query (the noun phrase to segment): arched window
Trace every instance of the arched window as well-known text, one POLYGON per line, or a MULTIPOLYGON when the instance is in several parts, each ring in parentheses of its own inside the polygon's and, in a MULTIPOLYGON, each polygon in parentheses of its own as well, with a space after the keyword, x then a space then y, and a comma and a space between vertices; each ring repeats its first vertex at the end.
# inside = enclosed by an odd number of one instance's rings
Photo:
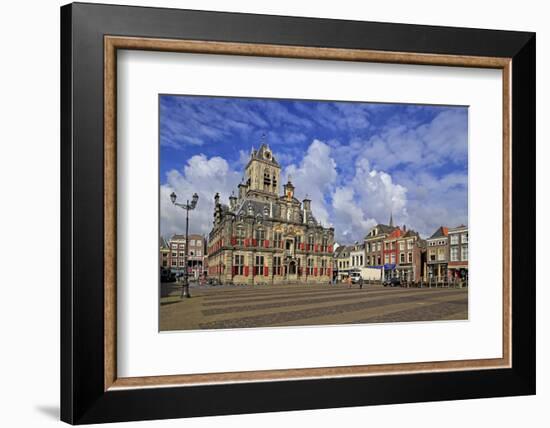
POLYGON ((253 208, 251 204, 248 204, 247 211, 248 209, 248 215, 253 215, 254 213, 254 212, 253 208))
POLYGON ((263 210, 264 217, 268 217, 269 215, 269 209, 266 205, 263 210))

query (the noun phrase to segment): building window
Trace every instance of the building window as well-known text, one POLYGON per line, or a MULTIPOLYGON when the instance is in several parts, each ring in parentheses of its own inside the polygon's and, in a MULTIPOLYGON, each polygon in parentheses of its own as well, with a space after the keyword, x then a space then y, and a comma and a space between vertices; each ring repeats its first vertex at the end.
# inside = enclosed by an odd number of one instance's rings
POLYGON ((410 252, 408 254, 408 262, 411 263, 412 263, 413 259, 413 254, 414 253, 410 252))
POLYGON ((327 236, 323 236, 322 241, 322 246, 321 251, 323 252, 327 252, 328 248, 328 240, 327 236))
POLYGON ((442 261, 445 260, 445 249, 443 248, 439 248, 438 251, 438 261, 442 261))
POLYGON ((462 254, 461 255, 462 261, 467 261, 468 259, 468 245, 463 245, 461 251, 462 254))
POLYGON ((308 258, 307 261, 307 271, 308 275, 313 275, 313 265, 314 263, 313 258, 308 258))
POLYGON ((404 241, 400 241, 399 244, 399 250, 401 250, 401 251, 405 249, 405 243, 404 241))
POLYGON ((299 235, 295 237, 295 241, 296 245, 295 249, 300 249, 301 245, 301 236, 299 235))
POLYGON ((185 252, 180 252, 179 255, 180 257, 184 257, 185 256, 185 252))
POLYGON ((396 262, 396 257, 395 253, 392 253, 391 256, 391 264, 395 264, 396 262))
POLYGON ((467 232, 462 234, 462 242, 463 244, 468 243, 468 234, 467 232))
POLYGON ((413 247, 413 240, 408 240, 407 243, 407 247, 408 249, 412 249, 413 247))
POLYGON ((274 247, 276 248, 280 248, 281 246, 282 237, 282 233, 280 232, 275 232, 274 235, 274 247))
POLYGON ((264 264, 264 256, 260 255, 255 256, 254 275, 262 275, 263 272, 262 271, 264 264))
POLYGON ((309 236, 308 234, 307 246, 308 246, 307 250, 310 251, 314 250, 313 249, 314 243, 314 236, 315 235, 311 234, 309 236))
POLYGON ((179 264, 181 266, 179 267, 185 266, 185 264, 183 260, 181 260, 179 264))
POLYGON ((244 246, 245 232, 243 227, 239 226, 237 229, 237 234, 236 241, 237 245, 242 246, 244 246))
POLYGON ((391 247, 391 244, 388 242, 385 243, 385 247, 388 251, 391 247))
POLYGON ((195 246, 195 240, 190 240, 189 246, 190 245, 191 246, 195 246))
POLYGON ((175 267, 177 266, 177 262, 176 260, 172 260, 171 263, 172 266, 175 267))
POLYGON ((458 243, 458 235, 454 234, 450 236, 450 244, 453 245, 457 245, 458 243))
POLYGON ((262 228, 258 228, 255 233, 256 235, 257 245, 262 245, 262 244, 265 239, 265 230, 262 228))
POLYGON ((243 275, 244 273, 244 255, 235 255, 234 268, 234 275, 243 275))
POLYGON ((328 274, 327 267, 327 263, 326 259, 323 258, 321 261, 321 265, 320 274, 321 276, 326 275, 328 274))
POLYGON ((405 255, 404 253, 400 253, 400 263, 405 263, 405 255))
POLYGON ((389 255, 386 254, 384 260, 385 264, 388 264, 389 262, 389 255))
POLYGON ((275 256, 273 259, 273 275, 280 275, 282 274, 281 261, 281 257, 275 256))
POLYGON ((177 252, 172 252, 171 256, 172 254, 172 257, 177 257, 177 252))
POLYGON ((458 261, 458 247, 451 247, 450 252, 450 261, 458 261))
POLYGON ((201 256, 202 254, 201 250, 197 250, 196 252, 196 256, 201 256))
POLYGON ((436 253, 434 249, 431 249, 429 252, 429 260, 431 261, 435 261, 436 259, 436 253))

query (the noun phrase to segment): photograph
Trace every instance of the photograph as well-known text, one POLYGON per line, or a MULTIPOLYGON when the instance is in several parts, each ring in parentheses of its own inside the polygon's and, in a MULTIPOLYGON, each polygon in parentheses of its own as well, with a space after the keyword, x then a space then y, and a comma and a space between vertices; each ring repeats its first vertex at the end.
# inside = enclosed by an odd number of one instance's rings
POLYGON ((468 106, 314 100, 159 94, 159 331, 252 328, 468 320, 468 106))

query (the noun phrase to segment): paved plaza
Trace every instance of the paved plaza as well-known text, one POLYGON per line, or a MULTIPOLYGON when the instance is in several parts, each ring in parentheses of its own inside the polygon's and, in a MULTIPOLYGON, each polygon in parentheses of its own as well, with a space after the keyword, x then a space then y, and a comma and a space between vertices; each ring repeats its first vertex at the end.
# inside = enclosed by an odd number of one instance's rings
POLYGON ((191 287, 192 299, 179 299, 181 287, 174 284, 161 284, 167 295, 161 298, 160 307, 160 330, 218 329, 338 324, 403 322, 445 320, 464 320, 468 318, 467 288, 391 288, 369 285, 361 289, 355 284, 351 289, 346 285, 322 285, 242 286, 191 287))

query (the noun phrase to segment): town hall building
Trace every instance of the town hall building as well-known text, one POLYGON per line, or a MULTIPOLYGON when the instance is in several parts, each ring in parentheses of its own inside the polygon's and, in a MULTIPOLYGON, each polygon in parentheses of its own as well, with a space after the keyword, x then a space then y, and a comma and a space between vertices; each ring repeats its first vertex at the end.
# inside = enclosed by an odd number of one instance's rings
POLYGON ((268 145, 262 144, 258 150, 252 149, 249 160, 245 168, 245 177, 238 186, 237 195, 232 194, 227 204, 221 203, 219 194, 215 194, 214 223, 209 235, 208 250, 208 274, 210 278, 216 278, 223 284, 264 284, 307 283, 330 283, 332 276, 332 263, 334 240, 334 228, 324 227, 317 221, 311 208, 311 200, 306 197, 301 202, 295 197, 294 190, 290 177, 280 193, 281 168, 268 145))

